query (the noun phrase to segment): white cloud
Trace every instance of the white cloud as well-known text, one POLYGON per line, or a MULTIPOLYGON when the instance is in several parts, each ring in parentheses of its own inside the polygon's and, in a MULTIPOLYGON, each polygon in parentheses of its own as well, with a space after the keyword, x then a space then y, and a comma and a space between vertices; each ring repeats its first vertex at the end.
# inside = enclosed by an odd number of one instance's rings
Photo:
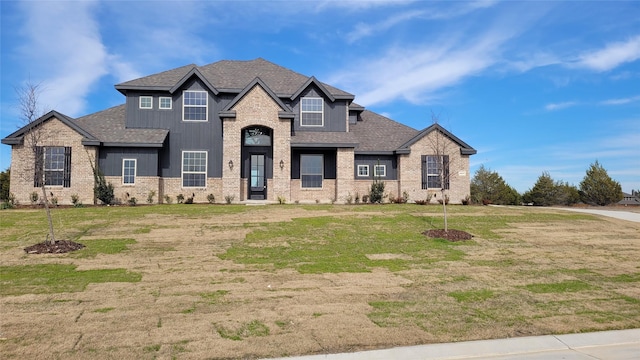
POLYGON ((636 96, 635 96, 624 98, 620 98, 604 100, 605 101, 600 102, 601 105, 622 105, 635 102, 640 101, 640 95, 636 96))
POLYGON ((569 108, 578 105, 578 102, 572 101, 569 102, 553 103, 552 103, 545 105, 545 110, 549 111, 553 111, 558 110, 569 108))
POLYGON ((356 25, 354 30, 347 34, 347 42, 352 43, 364 37, 370 36, 374 34, 386 31, 398 24, 411 20, 424 14, 424 11, 408 11, 390 17, 380 22, 371 24, 361 22, 356 25))
POLYGON ((635 61, 640 59, 640 34, 625 41, 615 42, 608 45, 605 48, 588 53, 583 54, 578 61, 578 66, 584 67, 598 71, 608 71, 622 64, 635 61))
POLYGON ((20 53, 24 60, 23 66, 31 75, 35 82, 41 82, 43 87, 41 102, 43 106, 57 110, 74 117, 84 112, 86 105, 86 98, 92 87, 102 77, 109 73, 110 69, 117 69, 121 73, 128 67, 125 63, 110 55, 103 44, 96 15, 97 2, 22 2, 20 8, 24 12, 25 20, 22 30, 25 37, 20 53))

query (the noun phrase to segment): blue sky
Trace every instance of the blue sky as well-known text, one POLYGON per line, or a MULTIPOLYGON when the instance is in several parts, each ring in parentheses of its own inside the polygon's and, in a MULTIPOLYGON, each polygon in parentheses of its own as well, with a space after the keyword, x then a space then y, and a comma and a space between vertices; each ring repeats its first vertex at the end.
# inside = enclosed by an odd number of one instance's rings
MULTIPOLYGON (((1 1, 1 91, 0 138, 19 128, 15 89, 29 79, 43 86, 40 104, 75 118, 125 102, 123 96, 113 88, 114 84, 192 63, 203 65, 224 59, 247 60, 260 57, 355 94, 357 103, 418 130, 431 125, 434 113, 441 124, 479 151, 471 159, 472 175, 482 163, 521 193, 531 188, 545 170, 553 178, 578 186, 589 166, 597 160, 626 192, 640 188, 640 2, 606 1, 563 2, 545 1, 510 2, 482 1, 271 1, 1 1)), ((5 169, 10 165, 10 146, 0 145, 0 168, 5 169)))

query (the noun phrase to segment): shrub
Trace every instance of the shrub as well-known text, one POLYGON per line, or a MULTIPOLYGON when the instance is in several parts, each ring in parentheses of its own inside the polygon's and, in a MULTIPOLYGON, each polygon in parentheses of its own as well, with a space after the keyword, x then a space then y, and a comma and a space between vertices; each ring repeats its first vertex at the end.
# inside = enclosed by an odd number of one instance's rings
POLYGON ((285 204, 286 204, 286 198, 282 196, 278 196, 277 199, 278 203, 282 205, 285 204))
POLYGON ((164 195, 164 202, 167 204, 172 204, 172 198, 168 195, 164 195))
POLYGON ((185 204, 192 204, 194 203, 194 199, 195 195, 194 192, 191 197, 189 197, 185 200, 185 204))
POLYGON ((30 200, 32 205, 34 205, 38 202, 39 198, 38 192, 34 191, 30 194, 30 200))
POLYGON ((58 206, 58 198, 54 196, 52 197, 51 197, 50 201, 51 205, 56 206, 58 206))
POLYGON ((384 195, 385 185, 385 183, 381 181, 374 180, 374 181, 371 186, 371 188, 369 194, 369 201, 372 203, 382 203, 384 195))
POLYGON ((71 200, 74 207, 82 207, 83 205, 79 198, 80 197, 76 194, 72 194, 71 196, 71 200))
POLYGON ((176 202, 179 204, 183 203, 185 198, 183 194, 178 194, 176 197, 176 202))
POLYGON ((227 195, 226 194, 225 199, 226 204, 230 204, 234 201, 235 197, 234 195, 227 195))
POLYGON ((366 194, 362 196, 362 202, 364 203, 368 203, 369 201, 369 195, 366 195, 366 194))
MULTIPOLYGON (((444 201, 445 205, 449 204, 449 196, 447 195, 445 195, 444 201)), ((443 204, 443 200, 442 199, 438 199, 438 203, 442 205, 443 204)))
POLYGON ((469 205, 470 203, 470 195, 466 195, 465 198, 461 199, 462 206, 463 205, 469 205))
POLYGON ((215 203, 215 196, 211 193, 207 195, 207 199, 208 203, 212 204, 215 203))
POLYGON ((128 204, 131 206, 136 206, 137 202, 137 201, 136 197, 130 197, 132 198, 128 199, 128 204))
POLYGON ((106 182, 104 175, 101 170, 92 163, 91 164, 93 172, 94 178, 94 195, 96 199, 100 200, 103 204, 108 205, 113 203, 115 198, 114 193, 114 188, 112 184, 106 182))
POLYGON ((355 203, 358 204, 360 203, 360 197, 359 193, 356 192, 355 199, 355 203))
POLYGON ((153 190, 150 190, 150 191, 147 197, 147 200, 146 200, 148 204, 152 204, 154 201, 153 199, 156 194, 157 193, 153 190))
POLYGON ((353 196, 349 193, 351 192, 349 192, 346 198, 347 205, 348 204, 352 204, 353 202, 353 196))

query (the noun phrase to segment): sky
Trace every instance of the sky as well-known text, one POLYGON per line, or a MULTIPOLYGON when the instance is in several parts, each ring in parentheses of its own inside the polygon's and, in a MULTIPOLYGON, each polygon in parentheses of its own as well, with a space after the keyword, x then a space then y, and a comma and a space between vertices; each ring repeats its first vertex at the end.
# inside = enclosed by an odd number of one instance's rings
MULTIPOLYGON (((190 64, 204 65, 221 60, 251 60, 259 57, 354 94, 356 103, 420 131, 435 120, 478 151, 470 160, 472 175, 482 166, 497 173, 520 193, 530 190, 544 172, 556 180, 579 186, 590 165, 598 161, 626 192, 640 189, 640 1, 353 1, 10 1, 0 0, 1 40, 0 139, 23 126, 18 110, 16 89, 29 82, 41 85, 39 103, 43 110, 54 110, 75 118, 124 103, 124 96, 114 89, 115 84, 190 64)), ((0 170, 10 167, 10 145, 0 145, 0 170)))

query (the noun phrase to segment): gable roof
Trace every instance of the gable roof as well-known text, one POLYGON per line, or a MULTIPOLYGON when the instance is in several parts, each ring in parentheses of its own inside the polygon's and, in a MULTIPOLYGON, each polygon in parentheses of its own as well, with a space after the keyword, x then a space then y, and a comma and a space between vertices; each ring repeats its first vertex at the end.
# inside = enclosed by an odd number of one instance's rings
POLYGON ((82 143, 86 145, 99 145, 99 140, 86 130, 75 123, 72 118, 65 115, 54 110, 52 110, 37 119, 31 123, 27 124, 1 140, 2 144, 15 145, 22 144, 26 134, 33 129, 54 118, 58 120, 75 131, 82 136, 83 136, 82 143))
POLYGON ((429 134, 434 131, 438 131, 453 141, 456 145, 460 147, 460 151, 462 155, 472 155, 478 152, 473 148, 451 133, 437 123, 435 123, 430 126, 426 128, 421 131, 408 141, 399 147, 399 151, 404 152, 409 152, 411 145, 429 134))
POLYGON ((260 86, 277 105, 281 107, 280 116, 282 118, 293 118, 294 116, 292 109, 281 101, 277 96, 260 78, 261 77, 257 77, 243 89, 219 114, 222 117, 235 117, 235 112, 233 108, 242 98, 256 86, 260 86))
POLYGON ((354 152, 361 154, 373 153, 378 154, 383 154, 385 153, 392 154, 410 139, 416 135, 418 131, 410 127, 368 110, 363 110, 360 115, 360 120, 355 124, 349 124, 349 131, 354 134, 359 143, 354 152))
MULTIPOLYGON (((258 76, 278 97, 289 98, 299 90, 303 85, 309 81, 309 77, 260 58, 247 61, 238 61, 224 60, 201 66, 189 65, 122 83, 115 86, 118 90, 124 93, 128 90, 156 90, 169 91, 195 67, 203 78, 219 91, 224 92, 238 93, 245 89, 249 83, 258 76)), ((337 99, 354 99, 354 95, 316 80, 331 96, 337 99)))

